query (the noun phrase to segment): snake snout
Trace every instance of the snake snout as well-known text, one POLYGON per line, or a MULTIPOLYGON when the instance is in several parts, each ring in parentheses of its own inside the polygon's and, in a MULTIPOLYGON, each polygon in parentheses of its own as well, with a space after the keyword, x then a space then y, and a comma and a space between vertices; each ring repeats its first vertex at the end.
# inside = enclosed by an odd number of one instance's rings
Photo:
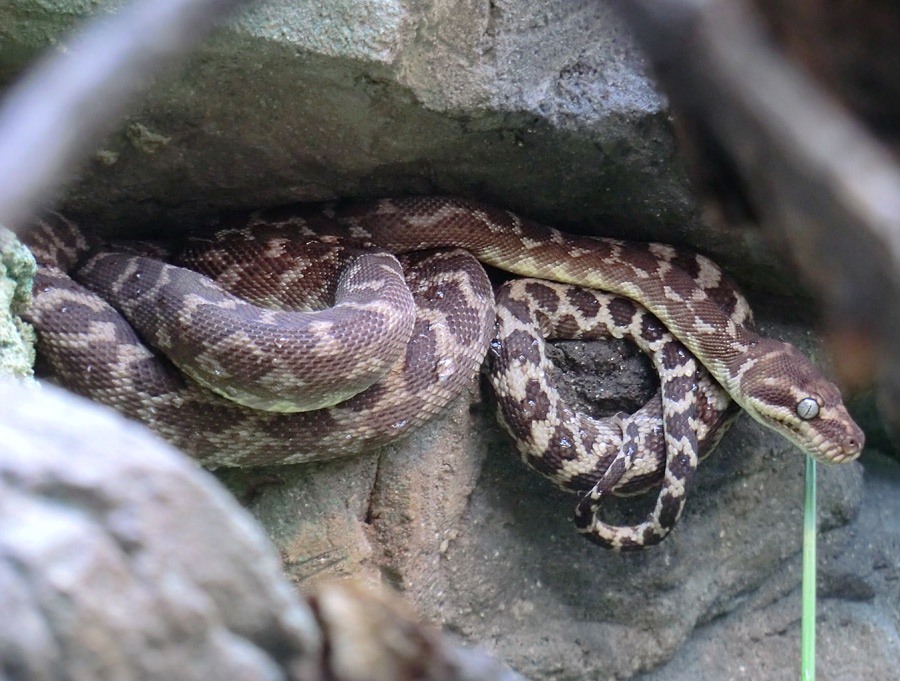
POLYGON ((853 423, 854 427, 852 432, 848 433, 843 439, 835 443, 825 457, 821 459, 822 463, 829 464, 839 464, 848 463, 856 459, 863 450, 865 442, 865 436, 861 429, 853 423))
POLYGON ((863 431, 859 430, 857 432, 847 435, 842 443, 841 453, 842 457, 839 462, 851 461, 859 456, 865 444, 865 437, 863 431))

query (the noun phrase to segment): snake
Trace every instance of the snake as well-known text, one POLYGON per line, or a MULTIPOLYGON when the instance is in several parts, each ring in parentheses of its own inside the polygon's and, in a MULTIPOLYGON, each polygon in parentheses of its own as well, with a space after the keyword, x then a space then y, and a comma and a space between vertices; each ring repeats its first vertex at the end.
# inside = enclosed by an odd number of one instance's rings
POLYGON ((664 245, 569 234, 491 206, 451 197, 410 197, 321 207, 301 204, 224 217, 178 256, 197 272, 159 259, 156 248, 110 249, 57 213, 46 216, 26 239, 38 262, 32 306, 24 317, 36 327, 44 372, 68 388, 117 409, 211 467, 306 462, 369 451, 402 437, 435 417, 470 386, 486 354, 498 417, 527 464, 562 488, 582 494, 575 513, 576 528, 592 541, 615 550, 639 550, 662 540, 678 521, 697 463, 720 439, 738 407, 818 461, 838 464, 858 457, 865 437, 844 406, 839 390, 794 346, 755 333, 748 303, 711 259, 664 245), (554 392, 542 353, 543 337, 562 331, 591 334, 601 328, 606 335, 631 338, 652 356, 662 379, 659 392, 633 416, 617 415, 593 424, 581 417, 554 392), (642 524, 618 527, 599 518, 605 497, 638 493, 659 486, 656 507, 642 524), (530 280, 514 280, 496 296, 480 262, 530 280), (324 249, 305 266, 287 265, 294 240, 324 249), (336 281, 287 304, 274 301, 316 279, 336 281), (258 279, 270 282, 269 291, 247 293, 258 279), (295 358, 301 347, 311 358, 297 370, 295 358), (336 386, 345 375, 352 379, 352 390, 336 386), (345 347, 344 336, 361 335, 345 347))

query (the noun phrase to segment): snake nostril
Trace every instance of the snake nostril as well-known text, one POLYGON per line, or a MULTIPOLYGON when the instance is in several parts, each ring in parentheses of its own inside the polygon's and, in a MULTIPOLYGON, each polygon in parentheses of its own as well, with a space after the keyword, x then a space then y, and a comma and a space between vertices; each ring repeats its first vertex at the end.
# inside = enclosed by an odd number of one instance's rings
POLYGON ((862 450, 863 439, 852 435, 845 438, 843 445, 843 450, 846 455, 854 455, 858 453, 862 450))

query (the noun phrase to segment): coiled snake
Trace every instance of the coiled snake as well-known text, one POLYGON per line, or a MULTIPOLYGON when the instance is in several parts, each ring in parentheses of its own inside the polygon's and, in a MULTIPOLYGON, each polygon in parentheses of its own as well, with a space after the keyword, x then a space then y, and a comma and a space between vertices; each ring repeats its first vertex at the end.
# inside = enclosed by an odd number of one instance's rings
POLYGON ((468 386, 490 345, 489 375, 501 423, 512 436, 525 462, 562 487, 584 493, 574 516, 579 530, 602 546, 623 550, 643 548, 661 540, 678 520, 698 458, 715 444, 732 416, 731 401, 820 461, 831 463, 853 460, 863 448, 863 435, 842 404, 840 393, 794 347, 753 333, 747 303, 710 260, 665 246, 568 235, 487 206, 449 198, 410 198, 325 210, 301 206, 268 210, 220 224, 216 237, 185 250, 181 259, 218 282, 141 254, 102 252, 74 223, 50 216, 28 238, 40 265, 28 318, 38 330, 42 360, 58 382, 137 419, 208 466, 289 463, 353 454, 383 445, 433 417, 468 386), (630 337, 650 353, 661 375, 660 392, 636 414, 595 421, 564 405, 547 377, 542 337, 573 334, 630 337), (656 506, 645 522, 633 527, 612 527, 599 519, 599 505, 606 494, 632 494, 660 484, 656 506), (515 274, 550 281, 514 280, 499 290, 496 334, 492 289, 478 260, 515 274), (321 279, 334 282, 300 300, 283 296, 321 279), (290 257, 298 241, 315 252, 304 266, 290 257), (276 303, 289 312, 260 309, 231 295, 261 304, 276 303), (338 302, 326 313, 299 312, 338 302), (143 340, 172 354, 169 362, 143 340), (350 389, 334 386, 346 375, 350 389), (402 255, 399 263, 383 252, 402 255))

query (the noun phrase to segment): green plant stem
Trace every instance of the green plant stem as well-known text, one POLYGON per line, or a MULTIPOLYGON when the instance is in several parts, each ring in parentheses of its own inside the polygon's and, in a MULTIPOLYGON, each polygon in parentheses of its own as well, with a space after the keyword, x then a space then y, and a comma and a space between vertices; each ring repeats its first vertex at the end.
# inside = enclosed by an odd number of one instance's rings
POLYGON ((816 606, 816 465, 812 457, 806 457, 803 548, 802 601, 801 640, 801 681, 815 681, 815 628, 816 606))

